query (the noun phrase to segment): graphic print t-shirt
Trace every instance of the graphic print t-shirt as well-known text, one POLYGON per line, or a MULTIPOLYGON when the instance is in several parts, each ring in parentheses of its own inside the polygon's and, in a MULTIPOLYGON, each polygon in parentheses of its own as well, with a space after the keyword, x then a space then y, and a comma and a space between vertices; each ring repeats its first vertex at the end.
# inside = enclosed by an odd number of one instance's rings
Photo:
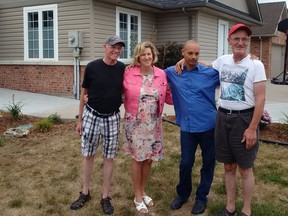
POLYGON ((258 60, 251 60, 249 55, 239 62, 235 63, 233 59, 233 55, 224 55, 213 62, 213 68, 219 72, 221 91, 219 101, 219 106, 227 109, 236 110, 241 110, 250 108, 255 106, 255 98, 253 88, 254 83, 266 80, 264 65, 258 60))

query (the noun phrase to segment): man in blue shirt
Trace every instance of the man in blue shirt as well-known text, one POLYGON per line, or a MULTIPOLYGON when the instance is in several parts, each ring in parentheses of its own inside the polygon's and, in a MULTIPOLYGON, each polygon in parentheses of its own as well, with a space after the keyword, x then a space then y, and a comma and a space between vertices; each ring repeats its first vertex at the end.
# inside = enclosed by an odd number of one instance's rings
POLYGON ((217 112, 215 98, 215 90, 219 83, 219 73, 212 68, 199 64, 198 60, 200 52, 200 47, 197 42, 190 40, 184 44, 182 51, 185 61, 185 66, 181 76, 176 72, 174 66, 168 67, 165 71, 170 82, 176 116, 176 123, 180 126, 181 132, 181 157, 179 177, 179 182, 176 188, 177 196, 171 203, 170 208, 174 210, 181 208, 183 204, 187 202, 192 190, 192 169, 195 159, 195 155, 198 143, 202 151, 202 158, 203 164, 201 170, 201 179, 196 192, 195 204, 192 209, 192 214, 202 214, 205 210, 208 199, 207 198, 213 179, 215 164, 215 153, 214 132, 217 112))

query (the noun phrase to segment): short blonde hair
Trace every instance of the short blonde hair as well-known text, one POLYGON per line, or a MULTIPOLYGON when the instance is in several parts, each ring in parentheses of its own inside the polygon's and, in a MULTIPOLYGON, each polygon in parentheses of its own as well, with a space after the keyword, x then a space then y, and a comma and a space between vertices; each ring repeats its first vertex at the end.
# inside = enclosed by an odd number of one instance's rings
POLYGON ((158 60, 158 51, 154 44, 152 42, 148 41, 144 41, 136 45, 135 49, 134 50, 134 56, 132 60, 132 64, 135 65, 140 65, 139 57, 140 59, 140 57, 143 53, 145 49, 146 48, 150 48, 152 53, 153 59, 152 63, 155 64, 158 60))

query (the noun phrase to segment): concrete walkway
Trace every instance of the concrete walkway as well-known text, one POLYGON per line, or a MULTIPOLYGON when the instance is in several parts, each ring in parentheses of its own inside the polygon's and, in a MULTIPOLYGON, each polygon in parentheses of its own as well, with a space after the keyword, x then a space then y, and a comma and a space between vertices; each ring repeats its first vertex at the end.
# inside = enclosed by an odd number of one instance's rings
MULTIPOLYGON (((51 114, 57 113, 64 119, 74 119, 78 113, 79 107, 79 100, 62 97, 26 92, 0 88, 0 110, 7 111, 6 107, 10 104, 12 104, 12 100, 13 94, 15 99, 15 103, 20 102, 23 104, 22 111, 23 114, 40 117, 47 117, 51 114)), ((271 116, 273 122, 282 122, 285 118, 284 113, 288 116, 288 85, 281 85, 273 84, 267 81, 267 86, 266 103, 265 108, 271 116)), ((174 107, 170 105, 165 105, 163 113, 169 115, 174 115, 174 107)), ((124 113, 124 109, 121 105, 121 116, 123 117, 124 113)))

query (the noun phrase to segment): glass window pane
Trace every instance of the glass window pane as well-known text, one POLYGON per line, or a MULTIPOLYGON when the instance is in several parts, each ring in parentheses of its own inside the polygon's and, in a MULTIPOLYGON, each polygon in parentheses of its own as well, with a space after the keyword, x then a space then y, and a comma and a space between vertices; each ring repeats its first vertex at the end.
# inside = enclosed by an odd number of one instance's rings
POLYGON ((43 14, 43 31, 42 29, 43 35, 43 58, 54 58, 54 31, 53 26, 54 26, 53 21, 53 11, 44 11, 43 14), (51 54, 52 52, 53 54, 51 54))

